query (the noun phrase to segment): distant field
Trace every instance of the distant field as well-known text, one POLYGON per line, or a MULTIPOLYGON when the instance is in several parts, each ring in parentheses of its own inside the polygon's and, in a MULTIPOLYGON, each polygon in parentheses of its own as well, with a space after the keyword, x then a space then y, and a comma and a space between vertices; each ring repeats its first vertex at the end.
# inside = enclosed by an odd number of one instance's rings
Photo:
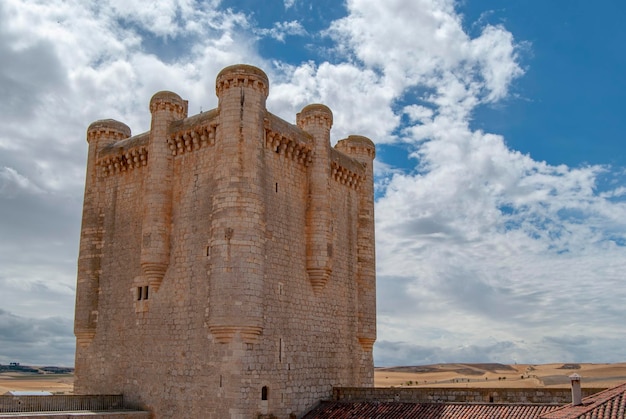
POLYGON ((626 382, 626 363, 606 364, 567 364, 560 363, 556 364, 517 364, 513 365, 497 364, 439 364, 423 366, 380 368, 375 368, 375 387, 465 387, 538 388, 566 388, 570 386, 569 376, 576 373, 582 377, 581 384, 584 388, 605 388, 626 382))
MULTIPOLYGON (((518 364, 514 365, 496 364, 438 364, 434 365, 381 368, 375 368, 375 387, 464 387, 541 388, 569 388, 569 375, 576 373, 580 375, 583 388, 605 388, 626 382, 626 363, 606 364, 565 364, 559 363, 538 365, 518 364)), ((73 391, 73 374, 44 374, 6 372, 0 374, 0 395, 12 390, 24 391, 35 390, 69 394, 73 391)))
POLYGON ((0 373, 0 395, 4 394, 8 391, 14 390, 19 391, 49 391, 53 393, 59 393, 68 394, 73 391, 73 384, 74 378, 73 374, 45 374, 10 372, 0 373))

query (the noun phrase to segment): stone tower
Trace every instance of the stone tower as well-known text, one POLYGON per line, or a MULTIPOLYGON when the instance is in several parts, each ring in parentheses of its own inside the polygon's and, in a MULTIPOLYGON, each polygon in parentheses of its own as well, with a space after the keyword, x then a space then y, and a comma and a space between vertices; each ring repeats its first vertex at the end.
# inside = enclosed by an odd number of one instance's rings
POLYGON ((187 102, 172 92, 157 92, 150 101, 151 131, 133 136, 127 126, 111 119, 94 122, 86 131, 89 147, 78 272, 75 329, 77 340, 75 393, 80 394, 123 394, 127 402, 151 410, 156 418, 254 418, 263 415, 285 418, 300 416, 321 399, 330 397, 333 386, 369 386, 373 384, 372 346, 376 338, 373 179, 374 144, 366 137, 350 136, 331 148, 332 111, 322 104, 307 105, 297 116, 295 126, 266 111, 269 82, 264 72, 250 65, 238 65, 224 68, 216 78, 217 109, 187 117, 187 102))

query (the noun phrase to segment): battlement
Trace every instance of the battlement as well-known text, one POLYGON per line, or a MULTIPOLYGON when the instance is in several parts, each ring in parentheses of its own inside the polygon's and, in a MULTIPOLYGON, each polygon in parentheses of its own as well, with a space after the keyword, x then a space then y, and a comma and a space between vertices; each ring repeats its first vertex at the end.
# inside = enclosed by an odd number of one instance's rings
POLYGON ((175 93, 170 91, 161 91, 154 94, 150 101, 149 108, 151 113, 154 113, 158 111, 166 111, 174 113, 177 117, 176 119, 180 119, 187 116, 188 102, 175 93))
POLYGON ((373 142, 368 138, 363 136, 355 135, 351 135, 347 138, 339 141, 335 147, 339 150, 351 156, 366 156, 368 160, 373 160, 375 157, 375 146, 373 142))
POLYGON ((109 144, 101 149, 98 157, 97 164, 101 169, 102 176, 107 176, 121 173, 146 166, 148 162, 148 151, 147 146, 149 139, 148 133, 144 133, 133 137, 123 139, 119 141, 109 144))
POLYGON ((105 138, 111 141, 119 141, 131 136, 131 130, 127 125, 112 119, 106 119, 93 122, 88 128, 87 133, 87 142, 91 144, 92 141, 102 139, 100 138, 105 138))
POLYGON ((269 80, 265 72, 253 66, 242 64, 225 67, 218 75, 216 79, 216 94, 220 99, 226 90, 235 87, 241 87, 250 88, 259 92, 266 97, 269 95, 269 80))
POLYGON ((332 128, 333 120, 333 115, 331 110, 326 106, 322 104, 311 104, 306 106, 297 114, 296 121, 297 125, 302 128, 313 124, 322 126, 328 129, 332 128))
POLYGON ((217 118, 219 114, 216 109, 208 112, 202 113, 186 119, 174 122, 170 125, 169 134, 167 141, 173 156, 180 155, 189 152, 195 151, 203 147, 214 145, 217 131, 218 123, 217 118))
MULTIPOLYGON (((112 120, 94 122, 88 131, 90 136, 99 135, 103 133, 114 136, 118 140, 103 147, 99 152, 97 163, 102 169, 102 175, 107 176, 122 173, 148 165, 148 149, 149 133, 143 133, 129 138, 130 130, 125 124, 112 120)), ((173 157, 195 151, 201 148, 214 145, 219 124, 219 113, 218 108, 186 118, 175 120, 169 125, 167 143, 173 157)), ((265 137, 265 146, 276 153, 306 166, 311 163, 313 137, 301 128, 292 125, 267 111, 264 121, 265 137)), ((352 135, 346 139, 339 141, 335 148, 330 150, 330 164, 333 179, 341 184, 356 188, 363 177, 363 165, 351 155, 359 154, 356 150, 362 150, 372 160, 375 156, 375 147, 372 141, 365 137, 352 135)), ((305 125, 310 122, 328 126, 332 125, 332 112, 324 105, 314 104, 306 106, 298 115, 300 123, 305 125)), ((156 102, 161 109, 173 109, 177 112, 184 112, 183 100, 173 92, 159 92, 151 99, 151 110, 156 102)))

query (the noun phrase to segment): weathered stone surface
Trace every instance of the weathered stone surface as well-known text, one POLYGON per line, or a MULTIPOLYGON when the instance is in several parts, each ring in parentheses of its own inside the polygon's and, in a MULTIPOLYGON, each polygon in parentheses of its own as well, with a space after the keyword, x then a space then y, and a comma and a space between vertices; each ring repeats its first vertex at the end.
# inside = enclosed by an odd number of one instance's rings
POLYGON ((304 107, 295 126, 269 113, 265 106, 270 84, 265 73, 255 67, 240 65, 225 68, 217 77, 216 90, 219 100, 217 109, 187 117, 187 103, 173 92, 158 92, 151 100, 152 123, 150 132, 132 136, 126 126, 113 120, 98 121, 88 129, 89 151, 79 262, 76 315, 77 354, 75 391, 80 394, 123 394, 127 402, 152 411, 155 418, 249 418, 264 415, 287 418, 302 414, 321 399, 331 398, 333 386, 371 386, 373 382, 372 346, 376 338, 373 179, 374 143, 363 137, 352 136, 331 148, 332 111, 321 104, 304 107))
MULTIPOLYGON (((337 401, 399 402, 412 403, 436 403, 447 402, 460 403, 549 404, 560 404, 571 403, 571 389, 545 388, 540 389, 526 388, 463 388, 465 389, 436 387, 428 388, 424 387, 408 388, 379 388, 334 388, 332 400, 337 401)), ((584 398, 603 390, 600 388, 589 388, 583 390, 584 398)))

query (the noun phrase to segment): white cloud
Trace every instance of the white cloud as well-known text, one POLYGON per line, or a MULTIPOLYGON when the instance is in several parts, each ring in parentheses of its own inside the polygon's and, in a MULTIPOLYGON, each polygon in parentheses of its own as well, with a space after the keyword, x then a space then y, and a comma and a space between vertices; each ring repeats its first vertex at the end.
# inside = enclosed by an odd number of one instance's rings
MULTIPOLYGON (((277 23, 270 29, 255 28, 244 14, 220 9, 219 2, 163 1, 150 8, 137 1, 86 2, 53 0, 46 2, 6 0, 0 6, 0 55, 7 58, 0 69, 1 113, 4 117, 0 140, 0 244, 1 316, 6 322, 33 322, 43 316, 28 304, 53 310, 49 292, 66 299, 74 285, 86 149, 85 128, 95 119, 114 118, 127 123, 136 134, 149 128, 148 100, 157 90, 173 90, 189 101, 191 114, 216 106, 213 80, 222 67, 242 61, 260 66, 270 75, 269 110, 292 122, 300 108, 317 101, 328 105, 334 112, 333 142, 358 132, 381 144, 392 144, 410 149, 413 168, 402 169, 380 159, 376 161, 379 338, 375 353, 378 364, 467 360, 534 361, 616 360, 623 346, 611 337, 625 333, 621 303, 626 296, 622 283, 626 221, 625 188, 618 184, 598 193, 598 178, 612 168, 554 166, 509 149, 501 136, 472 129, 470 123, 475 108, 507 98, 513 82, 524 74, 517 51, 530 46, 517 41, 505 27, 485 25, 474 39, 466 32, 453 0, 348 0, 346 17, 330 23, 324 34, 330 46, 332 61, 268 62, 257 54, 255 40, 260 34, 288 43, 288 36, 309 37, 313 43, 320 39, 304 30, 298 20, 277 23), (579 348, 567 337, 577 337, 579 348), (57 284, 43 290, 42 284, 57 284)), ((71 328, 71 310, 60 315, 60 327, 71 328)), ((284 1, 285 8, 293 8, 296 1, 284 1)))
MULTIPOLYGON (((348 2, 349 16, 333 23, 329 33, 337 42, 337 51, 361 64, 351 64, 354 72, 378 74, 367 88, 393 92, 388 99, 377 100, 378 109, 366 114, 373 120, 392 123, 383 127, 383 142, 400 140, 414 144, 419 163, 415 173, 397 173, 383 178, 384 196, 377 201, 377 241, 379 289, 402 287, 413 315, 391 303, 379 319, 379 336, 386 344, 376 346, 378 362, 390 361, 385 348, 393 341, 433 347, 424 331, 433 328, 445 332, 438 342, 442 361, 469 353, 475 359, 491 356, 507 362, 514 358, 537 362, 537 348, 549 349, 543 360, 571 359, 591 355, 607 360, 618 360, 618 344, 602 347, 612 330, 625 331, 618 302, 626 295, 606 295, 619 283, 620 273, 626 266, 622 244, 626 236, 625 205, 604 198, 621 194, 620 188, 601 196, 596 192, 598 176, 608 169, 597 166, 574 168, 548 165, 509 149, 500 136, 471 130, 469 123, 476 106, 506 98, 512 81, 524 74, 516 53, 520 46, 503 26, 486 26, 474 40, 465 33, 452 1, 386 1, 354 0, 348 2), (568 335, 593 337, 585 348, 570 347, 557 338, 568 335), (481 350, 467 352, 450 349, 465 344, 481 350), (396 117, 404 112, 410 123, 401 127, 396 117), (400 111, 393 111, 397 97, 405 104, 400 111), (503 350, 494 352, 485 350, 492 345, 503 350), (394 118, 383 116, 392 110, 394 118), (401 135, 392 133, 400 127, 401 135)), ((371 103, 359 99, 347 113, 365 115, 371 103)), ((367 130, 380 145, 381 135, 372 128, 367 130)), ((340 114, 347 108, 341 103, 332 108, 340 114)), ((432 360, 425 355, 419 362, 432 360)))
POLYGON ((258 29, 254 31, 261 36, 268 36, 276 40, 285 43, 285 36, 303 36, 307 34, 305 29, 299 21, 294 20, 290 21, 280 22, 275 22, 273 27, 270 29, 258 29))
MULTIPOLYGON (((0 90, 4 98, 0 105, 3 127, 0 138, 0 280, 3 284, 0 296, 0 307, 18 317, 20 322, 36 324, 36 319, 55 313, 62 319, 58 322, 71 337, 76 266, 86 155, 85 130, 96 119, 114 118, 127 123, 136 134, 149 128, 149 99, 157 90, 174 90, 190 102, 190 113, 216 106, 214 78, 223 67, 239 62, 247 62, 264 67, 245 31, 248 24, 244 15, 218 9, 216 2, 204 2, 200 8, 195 2, 161 2, 153 8, 140 7, 140 2, 101 2, 57 1, 39 2, 8 0, 0 4, 0 55, 7 58, 0 69, 0 90), (166 48, 169 52, 167 57, 157 55, 166 48)), ((1 337, 4 357, 13 352, 8 342, 1 337)), ((71 347, 60 360, 65 362, 74 356, 71 347)), ((36 362, 36 349, 28 353, 32 362, 36 362)), ((43 351, 38 357, 43 362, 43 351)))

